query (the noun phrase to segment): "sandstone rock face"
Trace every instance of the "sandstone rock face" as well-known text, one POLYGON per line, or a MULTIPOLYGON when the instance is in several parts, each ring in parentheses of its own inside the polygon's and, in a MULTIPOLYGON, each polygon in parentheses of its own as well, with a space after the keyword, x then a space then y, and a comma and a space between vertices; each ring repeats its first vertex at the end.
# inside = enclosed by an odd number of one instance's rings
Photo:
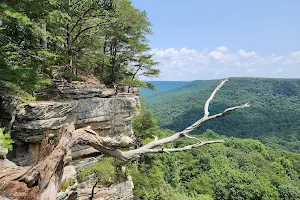
POLYGON ((131 98, 100 98, 91 98, 80 100, 74 100, 66 102, 39 102, 23 104, 18 107, 17 117, 14 129, 23 130, 25 131, 30 130, 31 133, 19 135, 20 139, 26 140, 29 136, 35 136, 39 134, 32 134, 37 130, 55 130, 60 128, 64 124, 74 122, 77 127, 90 126, 95 130, 100 130, 101 134, 105 130, 107 130, 105 135, 113 136, 125 131, 131 132, 131 119, 136 103, 135 99, 131 98))
POLYGON ((133 96, 129 96, 121 97, 117 96, 110 98, 104 98, 96 97, 77 100, 64 101, 60 102, 46 101, 44 102, 40 101, 22 104, 18 106, 16 114, 16 120, 13 127, 12 134, 16 144, 14 149, 16 158, 24 157, 28 153, 34 154, 33 157, 36 157, 36 152, 27 152, 31 149, 37 149, 37 147, 33 148, 33 143, 40 143, 44 136, 45 132, 51 134, 55 134, 62 125, 68 123, 74 123, 77 129, 78 128, 89 126, 101 136, 121 137, 122 136, 132 136, 132 118, 136 104, 136 100, 133 96))
POLYGON ((63 182, 69 179, 76 178, 76 171, 74 166, 73 165, 69 165, 65 167, 64 166, 63 174, 63 178, 62 176, 61 182, 63 182))
POLYGON ((96 97, 107 97, 112 95, 115 93, 103 93, 105 86, 98 83, 99 84, 85 82, 75 81, 73 81, 70 83, 65 80, 58 80, 54 79, 53 82, 52 86, 48 88, 36 91, 35 92, 35 97, 37 97, 39 101, 40 100, 51 100, 72 99, 82 99, 96 97))
MULTIPOLYGON (((130 175, 126 178, 128 179, 118 183, 113 184, 109 187, 105 187, 97 186, 94 191, 94 198, 92 199, 99 200, 131 200, 134 198, 133 193, 134 186, 130 175)), ((88 182, 85 182, 80 184, 77 190, 78 191, 78 195, 77 199, 80 200, 88 200, 91 194, 93 184, 92 184, 88 182)))

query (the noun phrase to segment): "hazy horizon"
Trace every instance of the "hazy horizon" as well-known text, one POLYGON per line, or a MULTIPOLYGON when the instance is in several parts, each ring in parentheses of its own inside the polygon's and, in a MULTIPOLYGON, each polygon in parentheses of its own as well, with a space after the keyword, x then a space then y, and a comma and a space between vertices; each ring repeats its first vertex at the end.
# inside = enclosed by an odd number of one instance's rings
POLYGON ((152 79, 142 79, 143 81, 152 82, 190 82, 200 80, 220 80, 228 78, 230 80, 232 78, 250 78, 267 79, 300 79, 300 77, 293 78, 291 77, 284 78, 286 77, 281 78, 283 77, 259 77, 241 76, 239 77, 228 77, 220 78, 204 79, 187 80, 162 80, 156 79, 158 80, 152 79))

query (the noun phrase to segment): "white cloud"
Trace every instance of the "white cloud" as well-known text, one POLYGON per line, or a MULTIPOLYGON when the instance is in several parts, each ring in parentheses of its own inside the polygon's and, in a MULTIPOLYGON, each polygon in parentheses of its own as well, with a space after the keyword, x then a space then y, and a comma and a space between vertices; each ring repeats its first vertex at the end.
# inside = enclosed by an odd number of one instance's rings
POLYGON ((242 57, 249 58, 253 57, 257 57, 256 51, 255 53, 254 51, 248 52, 244 51, 246 50, 240 49, 239 51, 239 55, 242 57))
POLYGON ((215 49, 222 52, 227 52, 229 50, 224 46, 220 46, 215 49))
POLYGON ((297 52, 291 52, 288 57, 288 58, 285 63, 288 64, 300 64, 300 51, 295 51, 297 52))
POLYGON ((224 58, 224 54, 221 52, 217 51, 213 51, 211 52, 207 55, 215 59, 216 60, 222 60, 220 59, 224 58))
POLYGON ((254 68, 250 69, 248 69, 247 72, 255 72, 257 70, 254 68))
POLYGON ((236 56, 232 54, 227 54, 223 52, 217 51, 213 51, 208 54, 209 57, 214 59, 215 61, 220 63, 232 61, 236 59, 236 56))
POLYGON ((283 69, 282 68, 278 68, 274 73, 279 73, 283 71, 283 69))
POLYGON ((224 46, 215 48, 217 49, 210 51, 206 49, 202 51, 198 51, 194 49, 184 48, 177 49, 173 48, 163 49, 153 49, 151 53, 155 54, 155 58, 159 63, 158 68, 162 71, 159 80, 185 80, 208 79, 220 78, 236 76, 252 76, 269 77, 273 75, 280 76, 284 73, 282 76, 287 77, 295 77, 300 75, 300 70, 299 66, 300 60, 300 51, 291 52, 291 53, 285 56, 279 56, 274 53, 267 55, 260 55, 254 51, 247 52, 242 48, 236 52, 231 52, 224 46))

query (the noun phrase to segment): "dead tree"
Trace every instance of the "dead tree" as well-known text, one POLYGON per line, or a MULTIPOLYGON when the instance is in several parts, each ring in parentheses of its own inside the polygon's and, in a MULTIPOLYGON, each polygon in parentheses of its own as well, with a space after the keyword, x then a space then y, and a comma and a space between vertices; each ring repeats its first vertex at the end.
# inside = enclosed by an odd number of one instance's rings
POLYGON ((149 143, 136 149, 125 151, 120 150, 123 148, 134 147, 134 140, 122 139, 116 139, 109 137, 102 137, 100 136, 90 128, 75 129, 73 124, 63 127, 60 131, 59 141, 53 151, 43 160, 33 167, 12 167, 8 170, 8 166, 0 165, 0 190, 6 185, 13 185, 21 182, 26 183, 28 188, 35 186, 38 186, 39 190, 39 198, 43 200, 55 199, 55 195, 60 185, 65 157, 70 148, 77 144, 86 145, 93 147, 102 153, 123 161, 129 161, 138 157, 143 154, 186 151, 206 145, 226 142, 222 140, 203 141, 195 137, 189 135, 189 133, 200 125, 205 122, 225 115, 237 109, 249 107, 248 104, 227 108, 223 112, 210 116, 208 108, 210 103, 218 91, 227 82, 227 78, 219 84, 212 93, 206 102, 204 108, 204 113, 203 117, 187 128, 168 137, 160 139, 156 139, 149 143), (162 146, 184 137, 195 140, 194 144, 178 148, 164 149, 158 147, 162 146))

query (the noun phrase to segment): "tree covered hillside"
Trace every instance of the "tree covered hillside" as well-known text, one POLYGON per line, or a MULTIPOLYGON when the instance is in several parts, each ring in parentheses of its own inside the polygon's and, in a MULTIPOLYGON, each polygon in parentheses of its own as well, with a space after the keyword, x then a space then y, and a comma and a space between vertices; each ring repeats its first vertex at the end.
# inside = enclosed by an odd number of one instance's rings
MULTIPOLYGON (((267 147, 258 141, 250 139, 240 139, 218 135, 211 130, 207 130, 199 139, 214 139, 219 138, 227 140, 225 144, 217 144, 213 146, 208 146, 190 151, 173 154, 145 155, 141 157, 141 162, 136 164, 136 166, 130 166, 135 186, 135 194, 142 199, 187 200, 239 200, 243 199, 252 200, 295 200, 300 198, 300 177, 299 164, 300 154, 274 149, 267 147)), ((184 140, 174 143, 174 147, 185 145, 191 141, 184 140)))
MULTIPOLYGON (((207 129, 211 129, 221 134, 238 137, 258 139, 270 146, 280 146, 286 149, 299 152, 300 150, 300 79, 279 79, 257 78, 230 78, 228 82, 215 97, 210 106, 210 112, 213 114, 221 111, 228 107, 244 103, 249 103, 252 107, 232 113, 226 117, 217 119, 212 122, 208 122, 199 128, 198 132, 202 132, 207 129)), ((203 80, 198 81, 194 81, 187 85, 176 90, 165 93, 161 93, 147 98, 147 107, 153 110, 154 115, 158 120, 160 126, 173 130, 178 131, 186 127, 193 121, 199 118, 203 113, 203 106, 206 100, 217 84, 219 80, 203 80)))

